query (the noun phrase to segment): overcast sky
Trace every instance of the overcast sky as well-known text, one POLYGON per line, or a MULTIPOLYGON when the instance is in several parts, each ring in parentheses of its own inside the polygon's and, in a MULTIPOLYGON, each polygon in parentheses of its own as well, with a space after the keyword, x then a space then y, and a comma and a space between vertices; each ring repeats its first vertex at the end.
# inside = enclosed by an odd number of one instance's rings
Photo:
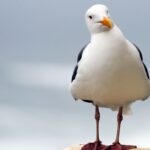
MULTIPOLYGON (((139 46, 143 54, 146 65, 150 68, 150 40, 149 36, 150 30, 150 1, 146 0, 97 0, 90 0, 74 1, 66 0, 62 1, 58 0, 0 0, 0 149, 5 150, 62 150, 69 145, 89 142, 95 139, 94 107, 92 105, 74 101, 68 89, 72 71, 76 61, 77 54, 84 45, 89 42, 90 38, 87 28, 85 24, 84 15, 87 9, 93 4, 102 3, 108 6, 110 11, 111 16, 115 22, 121 29, 127 38, 139 46)), ((121 137, 122 143, 133 144, 145 147, 150 147, 150 122, 148 117, 150 114, 150 99, 144 102, 138 102, 133 105, 133 115, 124 119, 121 137)), ((106 109, 101 109, 102 118, 101 121, 101 135, 103 142, 110 145, 113 141, 115 136, 116 122, 116 113, 106 109)))

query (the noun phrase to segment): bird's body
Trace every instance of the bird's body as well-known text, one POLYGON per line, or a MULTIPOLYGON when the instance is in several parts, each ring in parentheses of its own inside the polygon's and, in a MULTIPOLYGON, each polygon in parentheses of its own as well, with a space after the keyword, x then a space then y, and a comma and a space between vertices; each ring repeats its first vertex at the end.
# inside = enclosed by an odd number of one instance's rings
POLYGON ((122 113, 129 113, 129 105, 133 102, 137 100, 144 100, 150 96, 150 83, 148 71, 143 61, 142 54, 139 49, 136 45, 127 40, 121 31, 115 23, 111 20, 107 6, 101 5, 95 5, 87 10, 85 17, 88 28, 91 34, 91 39, 90 43, 83 48, 80 52, 77 59, 77 64, 75 68, 72 76, 72 80, 70 88, 72 94, 75 99, 79 99, 88 102, 92 102, 95 106, 96 131, 97 135, 96 142, 85 145, 81 150, 112 150, 110 149, 120 150, 124 149, 125 150, 136 148, 136 146, 126 145, 121 145, 119 141, 120 131, 121 122, 123 118, 122 113), (114 110, 118 110, 117 122, 118 120, 117 132, 115 142, 110 146, 106 146, 102 144, 99 138, 99 123, 100 115, 98 107, 105 107, 110 108, 114 110))
POLYGON ((75 78, 71 84, 71 91, 74 98, 84 100, 92 100, 94 104, 104 107, 109 107, 113 109, 122 106, 126 106, 132 102, 136 100, 143 99, 147 98, 150 94, 150 83, 144 68, 143 63, 140 57, 140 55, 136 47, 126 39, 118 27, 115 25, 110 31, 92 35, 91 38, 91 42, 87 45, 83 51, 82 56, 78 64, 78 68, 77 73, 75 78))

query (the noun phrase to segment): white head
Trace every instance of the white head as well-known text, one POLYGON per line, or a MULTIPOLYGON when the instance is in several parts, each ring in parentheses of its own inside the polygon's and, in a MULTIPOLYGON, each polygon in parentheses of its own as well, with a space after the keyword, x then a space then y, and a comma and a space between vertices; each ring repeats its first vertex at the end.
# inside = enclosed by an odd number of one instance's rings
POLYGON ((111 19, 110 18, 109 12, 108 8, 104 5, 100 4, 96 4, 98 5, 95 5, 89 8, 86 13, 85 16, 86 23, 90 32, 93 34, 94 33, 100 33, 102 32, 111 30, 113 27, 113 23, 111 19))

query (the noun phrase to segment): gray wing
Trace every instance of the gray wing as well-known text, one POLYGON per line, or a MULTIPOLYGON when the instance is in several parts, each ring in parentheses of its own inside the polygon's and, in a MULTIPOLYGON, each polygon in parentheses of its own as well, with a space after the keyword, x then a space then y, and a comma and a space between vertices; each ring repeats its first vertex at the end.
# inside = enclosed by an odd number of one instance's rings
MULTIPOLYGON (((72 75, 71 81, 72 83, 74 79, 75 80, 77 74, 78 68, 78 64, 82 57, 83 52, 87 46, 88 44, 84 46, 80 51, 77 58, 77 63, 75 67, 72 75)), ((82 100, 85 102, 90 103, 94 103, 90 100, 82 100)), ((75 98, 74 98, 75 100, 77 99, 75 98)))
POLYGON ((76 78, 78 67, 78 62, 81 60, 83 52, 87 45, 85 45, 80 51, 77 58, 77 63, 75 67, 72 75, 71 82, 76 78))
POLYGON ((133 44, 136 48, 139 53, 141 60, 142 63, 145 70, 145 72, 147 76, 148 79, 150 79, 149 77, 149 73, 147 68, 143 60, 143 58, 142 53, 138 47, 138 46, 133 43, 133 44))

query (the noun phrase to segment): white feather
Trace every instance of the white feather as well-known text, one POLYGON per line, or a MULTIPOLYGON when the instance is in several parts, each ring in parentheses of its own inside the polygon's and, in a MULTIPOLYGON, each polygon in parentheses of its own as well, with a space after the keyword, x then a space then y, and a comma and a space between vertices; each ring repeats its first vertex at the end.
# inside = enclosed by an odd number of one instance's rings
MULTIPOLYGON (((84 51, 80 62, 75 80, 71 83, 71 92, 73 96, 77 99, 86 100, 93 100, 94 104, 98 105, 102 107, 117 108, 124 105, 124 113, 129 113, 130 111, 129 107, 126 106, 133 102, 146 98, 150 95, 150 83, 147 77, 142 63, 138 52, 135 46, 126 39, 120 30, 117 25, 113 24, 113 28, 107 31, 106 30, 96 33, 92 31, 95 29, 92 29, 91 37, 91 41, 84 51)), ((105 13, 101 16, 106 15, 105 13)))

